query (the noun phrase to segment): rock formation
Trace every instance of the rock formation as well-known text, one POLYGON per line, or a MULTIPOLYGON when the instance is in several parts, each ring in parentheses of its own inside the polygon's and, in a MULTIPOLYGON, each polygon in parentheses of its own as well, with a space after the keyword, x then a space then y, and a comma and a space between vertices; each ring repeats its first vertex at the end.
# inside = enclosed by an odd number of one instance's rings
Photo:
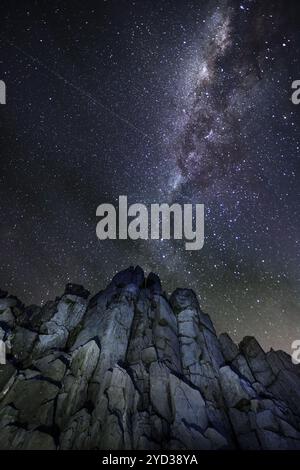
POLYGON ((91 298, 89 292, 80 286, 68 283, 63 295, 41 307, 33 306, 26 307, 17 299, 0 290, 0 339, 7 343, 7 364, 0 366, 0 449, 217 449, 300 449, 300 366, 293 365, 290 357, 282 351, 264 352, 254 337, 246 337, 237 347, 227 334, 217 335, 209 316, 201 311, 195 294, 189 289, 176 289, 169 299, 162 291, 160 280, 154 273, 145 278, 142 269, 138 267, 118 273, 107 288, 91 298))

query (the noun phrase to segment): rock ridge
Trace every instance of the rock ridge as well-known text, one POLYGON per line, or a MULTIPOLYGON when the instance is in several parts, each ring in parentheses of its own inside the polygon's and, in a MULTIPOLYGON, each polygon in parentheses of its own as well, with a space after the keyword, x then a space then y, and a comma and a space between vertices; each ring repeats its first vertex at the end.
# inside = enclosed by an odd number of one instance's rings
POLYGON ((116 274, 107 288, 92 297, 84 287, 72 283, 67 284, 63 295, 41 307, 33 305, 25 307, 20 300, 0 289, 0 339, 6 343, 7 363, 0 366, 0 449, 176 449, 300 449, 300 366, 294 365, 289 355, 282 351, 264 352, 254 337, 245 337, 237 346, 227 333, 217 335, 210 317, 201 310, 195 293, 189 289, 176 289, 169 298, 163 291, 159 277, 151 272, 146 278, 143 271, 138 265, 116 274))

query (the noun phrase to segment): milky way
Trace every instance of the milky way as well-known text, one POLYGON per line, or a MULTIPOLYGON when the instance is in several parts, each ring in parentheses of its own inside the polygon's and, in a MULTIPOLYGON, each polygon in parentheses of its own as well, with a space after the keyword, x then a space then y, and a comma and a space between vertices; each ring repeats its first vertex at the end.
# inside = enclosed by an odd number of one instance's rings
POLYGON ((283 348, 288 351, 293 340, 300 338, 299 303, 299 206, 300 108, 291 103, 291 83, 300 76, 299 2, 223 1, 132 1, 76 2, 40 2, 13 7, 10 2, 1 2, 2 30, 0 76, 6 82, 8 93, 7 105, 1 107, 1 248, 0 285, 27 303, 43 302, 58 295, 67 281, 80 282, 95 292, 104 286, 116 272, 130 265, 138 264, 161 275, 167 294, 178 286, 193 288, 198 294, 202 308, 209 312, 219 332, 227 330, 237 342, 245 335, 256 335, 264 347, 283 348), (98 241, 96 235, 96 207, 103 202, 116 203, 121 194, 128 195, 129 203, 189 202, 205 204, 205 245, 199 252, 187 252, 182 241, 98 241))

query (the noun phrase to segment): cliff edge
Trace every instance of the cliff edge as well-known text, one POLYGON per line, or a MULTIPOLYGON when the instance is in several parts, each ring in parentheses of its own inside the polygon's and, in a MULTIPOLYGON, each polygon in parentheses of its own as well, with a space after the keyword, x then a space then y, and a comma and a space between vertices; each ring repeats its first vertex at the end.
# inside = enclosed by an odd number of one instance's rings
POLYGON ((153 272, 146 279, 141 268, 131 267, 115 276, 107 288, 91 298, 89 292, 76 284, 67 284, 64 294, 41 307, 33 306, 26 307, 17 299, 0 290, 0 340, 5 341, 7 353, 6 364, 0 365, 0 449, 276 449, 300 449, 300 366, 293 365, 289 355, 281 351, 264 352, 254 337, 247 337, 237 346, 227 334, 217 335, 209 316, 202 312, 193 290, 177 289, 169 298, 163 293, 160 280, 153 272))

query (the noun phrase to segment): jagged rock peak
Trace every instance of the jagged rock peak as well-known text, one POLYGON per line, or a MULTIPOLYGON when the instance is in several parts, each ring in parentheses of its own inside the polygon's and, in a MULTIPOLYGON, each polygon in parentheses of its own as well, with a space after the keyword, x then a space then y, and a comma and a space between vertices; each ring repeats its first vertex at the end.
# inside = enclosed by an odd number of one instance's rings
POLYGON ((264 352, 254 337, 247 337, 237 346, 225 332, 218 337, 209 316, 201 310, 195 293, 189 289, 176 289, 169 299, 163 291, 159 277, 152 272, 146 278, 143 271, 138 265, 116 274, 109 285, 91 298, 88 290, 75 284, 67 284, 63 295, 41 306, 25 306, 17 299, 0 290, 0 339, 6 343, 7 363, 0 366, 0 449, 249 449, 300 449, 300 367, 292 364, 291 358, 281 351, 264 352))
POLYGON ((90 296, 90 292, 80 285, 72 283, 67 283, 66 285, 64 294, 67 295, 73 295, 81 297, 85 299, 86 299, 90 296))

